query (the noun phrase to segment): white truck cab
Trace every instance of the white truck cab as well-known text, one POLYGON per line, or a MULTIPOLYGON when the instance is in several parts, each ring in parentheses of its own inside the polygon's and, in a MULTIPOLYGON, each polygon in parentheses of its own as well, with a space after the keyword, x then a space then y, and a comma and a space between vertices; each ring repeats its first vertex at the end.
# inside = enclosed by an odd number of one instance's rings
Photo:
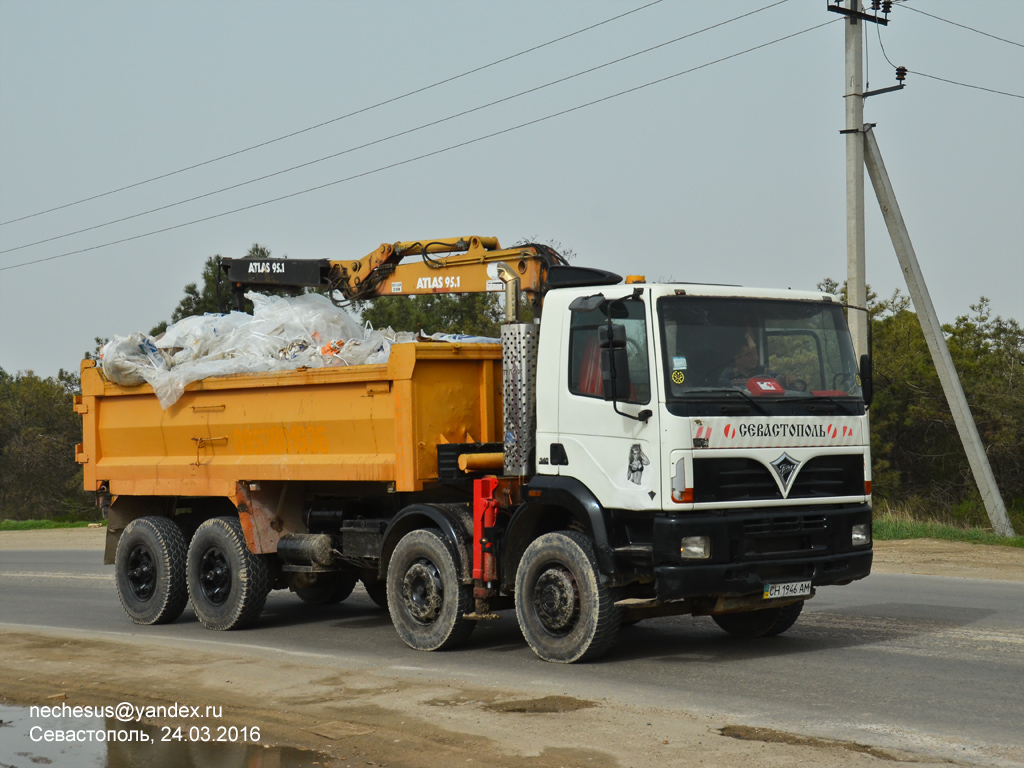
POLYGON ((583 496, 600 508, 606 542, 597 533, 595 545, 619 575, 654 565, 653 591, 659 601, 730 596, 762 596, 776 584, 786 584, 793 595, 809 595, 816 586, 853 581, 869 574, 871 559, 871 485, 868 419, 860 371, 841 304, 829 294, 717 286, 624 284, 552 290, 546 295, 537 357, 536 472, 530 488, 556 489, 583 496))

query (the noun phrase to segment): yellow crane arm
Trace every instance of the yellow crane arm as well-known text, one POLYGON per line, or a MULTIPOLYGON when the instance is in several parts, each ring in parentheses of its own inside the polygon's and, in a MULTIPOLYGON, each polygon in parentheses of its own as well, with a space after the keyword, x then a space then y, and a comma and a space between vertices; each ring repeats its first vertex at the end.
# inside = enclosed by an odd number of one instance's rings
POLYGON ((231 283, 237 309, 242 306, 242 297, 247 286, 302 286, 327 288, 332 301, 339 305, 384 296, 448 293, 477 293, 506 291, 508 297, 518 303, 519 291, 525 293, 535 312, 539 312, 543 294, 550 287, 569 284, 610 285, 622 280, 618 275, 592 268, 569 267, 565 259, 549 246, 533 243, 502 249, 496 237, 466 237, 386 243, 359 260, 313 260, 266 258, 223 259, 221 266, 231 283))
POLYGON ((505 278, 516 277, 531 303, 538 302, 547 279, 547 268, 566 263, 553 249, 543 245, 531 244, 502 250, 497 238, 474 236, 410 242, 385 243, 359 261, 330 261, 329 287, 350 301, 395 295, 419 295, 435 293, 470 293, 503 291, 506 287, 501 272, 505 271, 505 278))

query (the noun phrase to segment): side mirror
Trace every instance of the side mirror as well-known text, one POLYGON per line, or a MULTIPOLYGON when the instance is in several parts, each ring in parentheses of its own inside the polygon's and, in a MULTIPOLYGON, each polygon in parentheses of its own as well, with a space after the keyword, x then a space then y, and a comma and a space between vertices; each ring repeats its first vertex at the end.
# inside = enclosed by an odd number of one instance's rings
POLYGON ((626 336, 625 327, 620 324, 608 323, 598 328, 598 334, 599 346, 602 350, 607 349, 616 349, 620 348, 625 349, 626 345, 626 336))
POLYGON ((863 399, 866 406, 870 408, 873 398, 873 373, 872 360, 870 355, 866 354, 860 357, 860 375, 862 394, 863 399))
POLYGON ((598 328, 598 336, 601 360, 603 399, 608 401, 629 400, 630 386, 625 326, 609 323, 598 328))
POLYGON ((571 302, 568 307, 570 312, 589 313, 602 306, 605 301, 605 296, 599 293, 594 295, 585 297, 578 297, 571 302))

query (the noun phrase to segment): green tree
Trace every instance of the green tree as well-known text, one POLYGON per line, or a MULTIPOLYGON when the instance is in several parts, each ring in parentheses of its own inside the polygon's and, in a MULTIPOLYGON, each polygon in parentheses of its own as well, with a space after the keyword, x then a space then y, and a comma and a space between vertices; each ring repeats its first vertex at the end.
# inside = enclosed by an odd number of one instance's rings
MULTIPOLYGON (((912 311, 910 298, 897 289, 882 301, 868 287, 868 308, 871 319, 875 396, 871 411, 871 438, 873 489, 880 497, 906 504, 923 517, 987 527, 989 523, 916 313, 912 311)), ((1024 330, 1016 320, 992 316, 988 299, 983 297, 970 307, 972 314, 958 317, 953 324, 943 325, 945 339, 1014 527, 1020 529, 1024 521, 1024 378, 1024 330)), ((846 300, 846 285, 826 277, 817 287, 846 300)))
MULTIPOLYGON (((201 278, 202 287, 196 282, 187 284, 184 289, 185 294, 173 311, 170 321, 162 321, 150 331, 150 335, 155 336, 165 331, 168 326, 186 317, 208 313, 223 313, 233 309, 231 287, 221 267, 223 258, 220 254, 206 258, 201 278)), ((255 242, 246 253, 244 258, 264 259, 272 257, 270 249, 255 242)), ((297 295, 303 293, 301 288, 281 287, 260 291, 280 295, 297 295)), ((242 311, 252 313, 252 303, 245 299, 242 311)))
POLYGON ((495 294, 433 294, 420 296, 390 296, 357 303, 356 308, 361 314, 362 320, 369 323, 375 328, 390 327, 397 331, 415 331, 422 330, 427 333, 461 333, 492 337, 499 337, 502 311, 495 294))
POLYGON ((82 438, 81 418, 73 411, 73 397, 79 390, 78 376, 61 370, 57 377, 42 379, 30 372, 11 375, 0 368, 0 509, 3 517, 11 519, 34 519, 95 517, 97 513, 92 498, 83 489, 82 472, 75 460, 74 447, 82 438))
MULTIPOLYGON (((817 284, 817 289, 822 292, 837 296, 844 305, 848 300, 847 280, 841 284, 829 277, 826 277, 817 284)), ((866 285, 867 308, 870 316, 874 317, 878 313, 884 309, 884 303, 880 304, 877 300, 877 294, 873 292, 870 285, 866 285)), ((844 312, 848 317, 850 309, 845 307, 844 312)), ((894 292, 894 296, 899 294, 898 290, 894 292)))
MULTIPOLYGON (((988 525, 972 474, 916 315, 909 308, 909 300, 898 292, 880 306, 873 323, 873 353, 875 377, 875 399, 871 412, 872 447, 875 487, 883 497, 906 502, 937 517, 982 526, 988 525)), ((1024 331, 1016 321, 991 316, 988 299, 983 298, 971 307, 973 314, 958 317, 953 324, 943 326, 947 344, 1002 495, 1018 528, 1024 520, 1024 393, 1019 386, 1024 377, 1024 331)))
POLYGON ((201 280, 202 288, 195 282, 187 284, 184 289, 184 296, 172 312, 170 321, 162 321, 149 331, 151 336, 156 336, 164 332, 168 326, 186 317, 208 313, 218 313, 228 311, 230 304, 230 287, 221 268, 222 258, 219 254, 207 258, 204 264, 201 280))

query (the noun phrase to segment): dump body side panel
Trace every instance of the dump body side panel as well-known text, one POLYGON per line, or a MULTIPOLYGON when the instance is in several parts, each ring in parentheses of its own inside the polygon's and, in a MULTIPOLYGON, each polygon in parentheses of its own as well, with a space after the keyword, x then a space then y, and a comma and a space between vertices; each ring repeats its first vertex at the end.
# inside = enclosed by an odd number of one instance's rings
POLYGON ((436 444, 491 439, 501 431, 500 348, 496 345, 396 344, 386 365, 341 367, 216 377, 189 385, 178 403, 163 411, 149 386, 121 387, 107 381, 98 368, 83 365, 83 444, 78 456, 85 466, 86 489, 93 490, 108 482, 110 493, 137 496, 235 496, 238 481, 374 481, 394 484, 395 492, 416 491, 437 478, 436 444))

